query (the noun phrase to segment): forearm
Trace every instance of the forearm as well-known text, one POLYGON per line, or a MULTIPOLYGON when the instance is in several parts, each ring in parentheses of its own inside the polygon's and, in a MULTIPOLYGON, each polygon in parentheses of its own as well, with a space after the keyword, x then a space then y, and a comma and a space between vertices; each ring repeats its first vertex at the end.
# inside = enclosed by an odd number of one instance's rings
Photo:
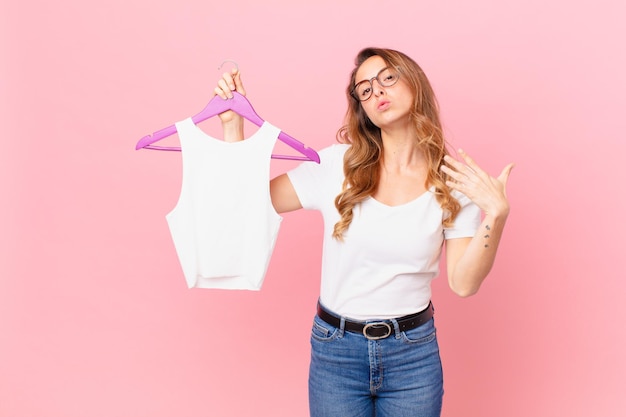
POLYGON ((234 117, 233 119, 227 122, 223 122, 222 124, 224 141, 229 142, 235 142, 240 141, 244 139, 244 123, 242 117, 234 117))
POLYGON ((453 263, 453 268, 448 267, 448 278, 451 289, 457 294, 464 297, 472 295, 476 293, 493 266, 508 214, 508 212, 495 216, 487 214, 483 220, 476 234, 470 241, 457 261, 453 263))

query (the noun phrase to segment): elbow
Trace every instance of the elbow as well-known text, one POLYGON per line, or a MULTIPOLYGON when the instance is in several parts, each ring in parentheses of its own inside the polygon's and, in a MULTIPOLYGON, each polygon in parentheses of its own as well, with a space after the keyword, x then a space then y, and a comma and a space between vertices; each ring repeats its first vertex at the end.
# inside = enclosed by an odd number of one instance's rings
POLYGON ((457 295, 463 298, 466 298, 477 294, 488 273, 490 268, 479 271, 462 269, 457 268, 448 276, 449 280, 449 285, 452 291, 457 295))
POLYGON ((458 296, 462 298, 466 298, 475 295, 478 291, 481 285, 474 285, 467 283, 466 284, 453 282, 455 281, 450 279, 449 285, 452 291, 458 296))
POLYGON ((478 288, 462 288, 458 289, 452 288, 453 292, 457 295, 462 298, 467 298, 474 295, 478 292, 478 288))

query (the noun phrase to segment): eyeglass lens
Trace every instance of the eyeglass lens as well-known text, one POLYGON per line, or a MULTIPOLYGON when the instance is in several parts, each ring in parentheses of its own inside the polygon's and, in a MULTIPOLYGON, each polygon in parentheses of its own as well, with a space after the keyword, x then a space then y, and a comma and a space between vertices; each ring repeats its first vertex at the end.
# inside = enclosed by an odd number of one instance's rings
POLYGON ((397 69, 389 67, 385 67, 375 77, 369 80, 363 80, 356 85, 353 91, 356 98, 360 101, 365 101, 371 96, 373 89, 373 81, 376 79, 380 86, 387 87, 393 86, 399 80, 399 73, 397 69))

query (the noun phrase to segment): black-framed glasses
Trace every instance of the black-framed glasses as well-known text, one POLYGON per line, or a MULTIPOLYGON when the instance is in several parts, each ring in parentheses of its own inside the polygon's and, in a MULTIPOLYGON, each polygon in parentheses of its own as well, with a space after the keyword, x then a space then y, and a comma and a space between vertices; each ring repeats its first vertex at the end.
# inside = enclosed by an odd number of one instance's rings
POLYGON ((368 80, 364 80, 356 84, 352 91, 352 96, 360 101, 366 101, 371 97, 373 90, 373 81, 377 80, 378 84, 383 87, 390 87, 397 83, 400 76, 400 72, 398 68, 394 67, 386 67, 381 69, 376 76, 368 80))

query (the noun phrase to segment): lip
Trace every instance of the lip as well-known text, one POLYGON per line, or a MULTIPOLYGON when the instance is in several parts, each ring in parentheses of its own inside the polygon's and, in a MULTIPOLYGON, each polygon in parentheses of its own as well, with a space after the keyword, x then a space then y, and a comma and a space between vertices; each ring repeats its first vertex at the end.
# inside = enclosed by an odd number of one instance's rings
POLYGON ((378 103, 377 108, 377 110, 382 111, 387 109, 390 105, 390 101, 386 100, 382 100, 378 103))

